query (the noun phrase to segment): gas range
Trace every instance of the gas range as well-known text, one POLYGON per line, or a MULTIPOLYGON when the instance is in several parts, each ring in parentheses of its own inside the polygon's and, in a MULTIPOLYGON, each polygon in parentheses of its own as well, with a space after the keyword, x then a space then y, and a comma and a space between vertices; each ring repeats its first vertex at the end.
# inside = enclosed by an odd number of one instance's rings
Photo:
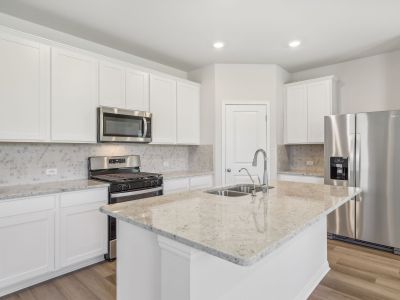
POLYGON ((110 184, 110 193, 117 193, 128 192, 136 190, 153 188, 158 187, 162 187, 163 183, 163 179, 161 174, 144 172, 140 172, 140 157, 136 155, 128 155, 130 156, 107 157, 89 157, 89 178, 111 183, 110 184))
MULTIPOLYGON (((113 156, 89 157, 89 178, 110 183, 109 194, 109 204, 111 204, 158 196, 163 194, 163 178, 161 174, 144 172, 140 172, 140 157, 136 155, 130 155, 126 156, 113 156)), ((108 216, 108 253, 104 256, 108 260, 112 260, 116 258, 116 219, 108 216)))

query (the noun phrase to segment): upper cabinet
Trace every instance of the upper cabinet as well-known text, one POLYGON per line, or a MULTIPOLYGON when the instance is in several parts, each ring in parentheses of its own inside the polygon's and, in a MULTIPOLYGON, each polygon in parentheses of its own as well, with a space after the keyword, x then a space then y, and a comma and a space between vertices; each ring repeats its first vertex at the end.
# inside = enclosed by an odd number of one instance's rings
POLYGON ((152 114, 152 143, 157 144, 174 144, 197 145, 200 141, 200 87, 198 84, 186 81, 173 79, 166 77, 150 75, 150 111, 152 114))
POLYGON ((145 111, 149 111, 149 73, 144 72, 132 69, 126 69, 126 108, 128 109, 145 111))
POLYGON ((98 105, 98 61, 92 57, 75 52, 58 48, 52 48, 52 92, 51 119, 52 128, 51 135, 53 141, 62 142, 97 142, 96 127, 96 109, 98 105))
POLYGON ((153 143, 164 144, 176 144, 176 122, 177 84, 175 80, 165 77, 150 75, 150 111, 152 114, 152 137, 153 143))
POLYGON ((125 108, 125 71, 123 67, 113 64, 105 62, 101 62, 99 68, 99 101, 100 105, 105 106, 121 108, 125 108))
POLYGON ((288 84, 286 85, 285 106, 285 144, 324 143, 324 116, 335 113, 334 84, 334 77, 330 76, 321 78, 288 84))
POLYGON ((183 82, 178 82, 177 85, 177 144, 200 144, 200 86, 196 84, 189 83, 183 82))
POLYGON ((125 68, 121 66, 107 62, 101 62, 99 70, 99 101, 100 105, 104 106, 135 110, 145 111, 149 111, 149 73, 129 68, 125 68))
POLYGON ((152 125, 153 144, 199 144, 200 130, 200 86, 189 81, 162 74, 152 75, 128 63, 26 34, 0 29, 0 97, 1 101, 0 118, 0 141, 31 142, 97 143, 97 107, 104 106, 143 111, 153 112, 152 125))
POLYGON ((45 141, 49 139, 50 75, 50 47, 39 43, 14 36, 4 33, 0 33, 0 97, 1 101, 0 118, 0 140, 7 141, 45 141))

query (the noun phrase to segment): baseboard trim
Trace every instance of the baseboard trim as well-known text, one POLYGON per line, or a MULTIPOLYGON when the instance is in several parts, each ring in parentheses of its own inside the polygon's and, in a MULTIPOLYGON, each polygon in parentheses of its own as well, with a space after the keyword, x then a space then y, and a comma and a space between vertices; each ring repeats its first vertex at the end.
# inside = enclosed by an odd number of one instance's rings
POLYGON ((66 274, 88 266, 95 264, 99 262, 104 261, 104 256, 102 255, 64 268, 32 278, 4 288, 0 289, 0 297, 13 293, 32 286, 49 280, 66 274))

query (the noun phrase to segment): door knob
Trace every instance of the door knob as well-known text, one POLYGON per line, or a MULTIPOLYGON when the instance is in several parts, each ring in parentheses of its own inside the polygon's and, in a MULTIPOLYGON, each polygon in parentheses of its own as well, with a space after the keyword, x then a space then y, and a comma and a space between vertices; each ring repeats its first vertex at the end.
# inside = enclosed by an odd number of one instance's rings
POLYGON ((231 171, 231 169, 229 168, 225 170, 227 171, 226 172, 230 173, 231 171))

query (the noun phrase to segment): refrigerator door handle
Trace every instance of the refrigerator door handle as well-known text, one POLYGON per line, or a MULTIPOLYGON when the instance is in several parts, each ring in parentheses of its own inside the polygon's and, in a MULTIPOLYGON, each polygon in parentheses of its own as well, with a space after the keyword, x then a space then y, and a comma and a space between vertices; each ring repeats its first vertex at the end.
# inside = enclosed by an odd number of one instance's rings
POLYGON ((361 172, 360 174, 361 160, 361 136, 358 132, 357 134, 355 134, 355 176, 355 185, 356 187, 360 187, 360 178, 361 172))

